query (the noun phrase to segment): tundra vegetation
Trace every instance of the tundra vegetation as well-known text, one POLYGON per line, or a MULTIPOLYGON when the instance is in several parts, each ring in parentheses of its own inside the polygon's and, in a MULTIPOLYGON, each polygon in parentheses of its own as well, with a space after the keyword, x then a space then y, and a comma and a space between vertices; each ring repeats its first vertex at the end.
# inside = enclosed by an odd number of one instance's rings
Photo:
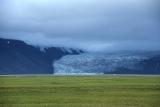
POLYGON ((0 77, 0 107, 156 107, 160 106, 160 77, 156 76, 109 76, 106 75, 102 76, 41 76, 33 77, 35 76, 23 77, 0 77))

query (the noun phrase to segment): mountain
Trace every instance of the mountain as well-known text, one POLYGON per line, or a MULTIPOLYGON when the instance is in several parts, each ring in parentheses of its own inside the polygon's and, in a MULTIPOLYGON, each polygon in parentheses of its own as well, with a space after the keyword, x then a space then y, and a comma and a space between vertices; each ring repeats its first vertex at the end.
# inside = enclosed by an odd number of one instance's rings
POLYGON ((83 73, 88 74, 160 74, 160 51, 122 51, 106 53, 84 53, 83 51, 75 49, 60 48, 56 47, 44 48, 36 47, 28 44, 22 41, 18 40, 4 39, 0 38, 0 75, 17 74, 79 74, 83 73))
POLYGON ((91 74, 132 74, 160 74, 160 52, 158 51, 124 51, 122 52, 104 53, 85 53, 78 55, 75 56, 73 55, 64 56, 62 59, 58 60, 54 63, 55 70, 55 74, 80 74, 84 73, 91 74))
POLYGON ((53 74, 54 70, 54 67, 51 65, 55 62, 54 61, 58 60, 62 57, 66 55, 74 55, 78 54, 82 52, 81 50, 77 50, 71 49, 66 50, 63 48, 52 47, 50 48, 44 48, 44 49, 30 45, 29 45, 22 41, 17 40, 5 39, 0 38, 0 72, 1 76, 3 73, 4 75, 11 74, 53 74))

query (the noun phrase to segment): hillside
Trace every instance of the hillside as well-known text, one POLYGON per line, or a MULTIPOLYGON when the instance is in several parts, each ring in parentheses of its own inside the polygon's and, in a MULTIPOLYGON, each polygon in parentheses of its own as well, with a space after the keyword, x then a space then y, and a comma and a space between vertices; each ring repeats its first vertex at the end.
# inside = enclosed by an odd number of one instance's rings
POLYGON ((56 60, 60 59, 62 56, 70 54, 77 54, 80 52, 72 49, 69 51, 63 49, 63 50, 60 48, 54 47, 43 49, 43 50, 38 47, 36 47, 29 45, 22 41, 16 40, 4 39, 0 39, 0 74, 53 74, 54 70, 52 63, 56 60))

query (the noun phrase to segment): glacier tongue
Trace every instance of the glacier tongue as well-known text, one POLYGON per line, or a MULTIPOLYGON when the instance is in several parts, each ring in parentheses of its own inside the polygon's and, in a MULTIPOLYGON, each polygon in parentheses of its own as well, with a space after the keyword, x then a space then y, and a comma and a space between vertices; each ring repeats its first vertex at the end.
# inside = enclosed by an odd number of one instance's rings
POLYGON ((118 54, 97 54, 83 53, 85 54, 75 55, 71 55, 65 56, 61 59, 55 62, 54 65, 54 73, 57 74, 67 75, 68 74, 99 74, 116 72, 120 70, 122 71, 125 70, 132 70, 139 71, 142 69, 141 66, 138 66, 139 62, 143 61, 144 60, 148 58, 145 56, 140 55, 136 55, 118 54))

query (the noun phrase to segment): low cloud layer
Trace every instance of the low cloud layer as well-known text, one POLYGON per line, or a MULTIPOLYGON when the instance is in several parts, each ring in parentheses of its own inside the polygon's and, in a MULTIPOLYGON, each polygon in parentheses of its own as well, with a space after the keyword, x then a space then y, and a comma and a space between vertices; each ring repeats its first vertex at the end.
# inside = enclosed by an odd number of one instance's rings
POLYGON ((0 37, 16 39, 23 40, 34 45, 43 46, 55 46, 64 47, 79 48, 90 51, 96 51, 119 50, 159 50, 160 44, 160 11, 159 4, 160 4, 158 0, 95 0, 0 0, 0 37))

